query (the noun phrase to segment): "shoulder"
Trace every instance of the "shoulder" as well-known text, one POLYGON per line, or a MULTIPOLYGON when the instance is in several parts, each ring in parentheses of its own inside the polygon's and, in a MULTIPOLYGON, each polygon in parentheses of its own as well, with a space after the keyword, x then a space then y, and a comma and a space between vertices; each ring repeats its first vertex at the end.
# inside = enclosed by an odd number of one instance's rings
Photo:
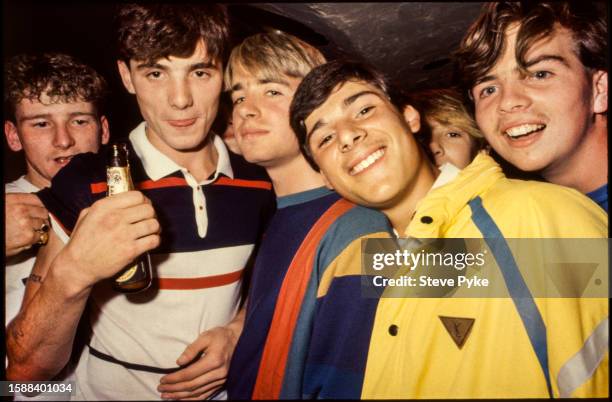
POLYGON ((543 231, 542 236, 555 236, 559 237, 576 236, 607 236, 607 214, 594 202, 585 195, 574 189, 545 182, 508 179, 501 181, 482 195, 483 204, 488 211, 497 218, 513 222, 514 226, 519 226, 519 222, 524 222, 532 227, 539 226, 543 231))
POLYGON ((254 164, 248 162, 240 155, 238 155, 228 150, 229 157, 231 166, 234 173, 234 177, 237 179, 250 180, 259 180, 271 182, 269 177, 264 168, 254 164))
POLYGON ((343 259, 351 259, 358 255, 361 249, 361 239, 369 237, 389 236, 392 231, 391 227, 385 215, 378 211, 368 208, 360 206, 344 201, 351 206, 345 212, 337 216, 329 227, 318 246, 319 263, 323 267, 329 266, 334 260, 343 259))

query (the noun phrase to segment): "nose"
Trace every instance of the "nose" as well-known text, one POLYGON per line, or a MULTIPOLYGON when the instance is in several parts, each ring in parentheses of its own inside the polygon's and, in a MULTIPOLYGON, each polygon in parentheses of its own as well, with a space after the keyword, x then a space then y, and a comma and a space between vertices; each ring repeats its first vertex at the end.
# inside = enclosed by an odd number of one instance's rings
POLYGON ((186 80, 181 79, 177 79, 172 82, 171 87, 169 93, 169 103, 173 108, 181 110, 189 107, 193 105, 193 99, 191 91, 189 84, 186 80))
POLYGON ((237 105, 235 107, 238 113, 238 116, 243 119, 248 119, 258 117, 260 114, 260 110, 255 102, 247 98, 237 105))
POLYGON ((508 113, 524 110, 529 106, 531 102, 529 97, 525 91, 523 84, 518 80, 514 80, 508 83, 498 90, 502 91, 499 98, 499 108, 501 112, 508 113))
POLYGON ((442 156, 444 153, 443 147, 440 145, 438 141, 432 140, 431 142, 430 140, 429 146, 430 150, 434 156, 442 156))
POLYGON ((367 135, 366 131, 358 127, 353 126, 349 122, 344 124, 340 124, 336 127, 336 131, 338 138, 340 148, 342 152, 347 152, 351 150, 354 146, 365 139, 367 135))
POLYGON ((75 145, 75 140, 69 129, 66 125, 60 124, 56 126, 56 128, 53 140, 53 145, 58 148, 63 149, 67 149, 75 145))

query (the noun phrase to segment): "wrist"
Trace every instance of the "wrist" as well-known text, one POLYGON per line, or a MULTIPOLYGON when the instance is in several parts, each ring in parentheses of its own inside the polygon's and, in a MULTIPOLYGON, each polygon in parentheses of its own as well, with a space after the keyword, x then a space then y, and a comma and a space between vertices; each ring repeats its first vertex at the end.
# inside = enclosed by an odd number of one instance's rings
POLYGON ((70 253, 69 247, 65 247, 57 256, 52 263, 49 272, 48 279, 53 283, 57 284, 56 288, 60 289, 63 294, 68 298, 79 298, 88 296, 95 282, 93 279, 89 278, 85 275, 78 262, 70 253))

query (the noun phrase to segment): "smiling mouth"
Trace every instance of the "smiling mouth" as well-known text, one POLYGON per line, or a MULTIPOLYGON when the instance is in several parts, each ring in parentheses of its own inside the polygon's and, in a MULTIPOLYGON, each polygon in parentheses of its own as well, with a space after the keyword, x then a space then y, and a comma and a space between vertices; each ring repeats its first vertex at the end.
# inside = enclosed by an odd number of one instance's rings
POLYGON ((350 169, 349 174, 352 176, 358 174, 373 164, 384 156, 385 152, 384 148, 381 148, 371 154, 356 165, 350 169))
POLYGON ((516 126, 506 130, 504 133, 507 136, 512 140, 515 140, 526 137, 533 134, 541 131, 547 127, 543 124, 524 124, 522 125, 516 126))

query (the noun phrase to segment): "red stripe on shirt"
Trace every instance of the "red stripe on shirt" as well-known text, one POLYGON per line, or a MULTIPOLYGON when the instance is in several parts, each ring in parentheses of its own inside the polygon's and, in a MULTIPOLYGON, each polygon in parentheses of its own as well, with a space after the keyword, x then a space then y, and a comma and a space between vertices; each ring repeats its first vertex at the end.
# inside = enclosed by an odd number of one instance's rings
MULTIPOLYGON (((172 187, 189 186, 184 178, 170 177, 168 178, 163 178, 156 181, 151 180, 147 180, 136 184, 136 188, 140 190, 145 190, 172 187)), ((256 188, 271 190, 273 185, 270 182, 253 180, 235 179, 225 177, 221 177, 212 184, 215 185, 219 185, 256 188)), ((107 190, 107 184, 104 182, 99 182, 90 184, 92 194, 105 193, 107 190)))
POLYGON ((228 285, 238 281, 242 277, 244 269, 243 269, 226 274, 212 276, 193 278, 154 278, 154 283, 159 289, 172 290, 189 290, 210 288, 228 285))
POLYGON ((272 184, 266 181, 252 180, 237 179, 233 179, 226 177, 221 177, 212 184, 214 185, 220 185, 242 187, 258 188, 262 189, 271 190, 272 188, 272 184))
POLYGON ((337 218, 353 208, 354 204, 344 200, 339 200, 328 209, 317 221, 310 230, 295 255, 287 271, 278 296, 272 321, 263 352, 252 397, 256 399, 279 399, 284 377, 290 347, 302 304, 303 298, 311 276, 316 249, 329 227, 337 218))

